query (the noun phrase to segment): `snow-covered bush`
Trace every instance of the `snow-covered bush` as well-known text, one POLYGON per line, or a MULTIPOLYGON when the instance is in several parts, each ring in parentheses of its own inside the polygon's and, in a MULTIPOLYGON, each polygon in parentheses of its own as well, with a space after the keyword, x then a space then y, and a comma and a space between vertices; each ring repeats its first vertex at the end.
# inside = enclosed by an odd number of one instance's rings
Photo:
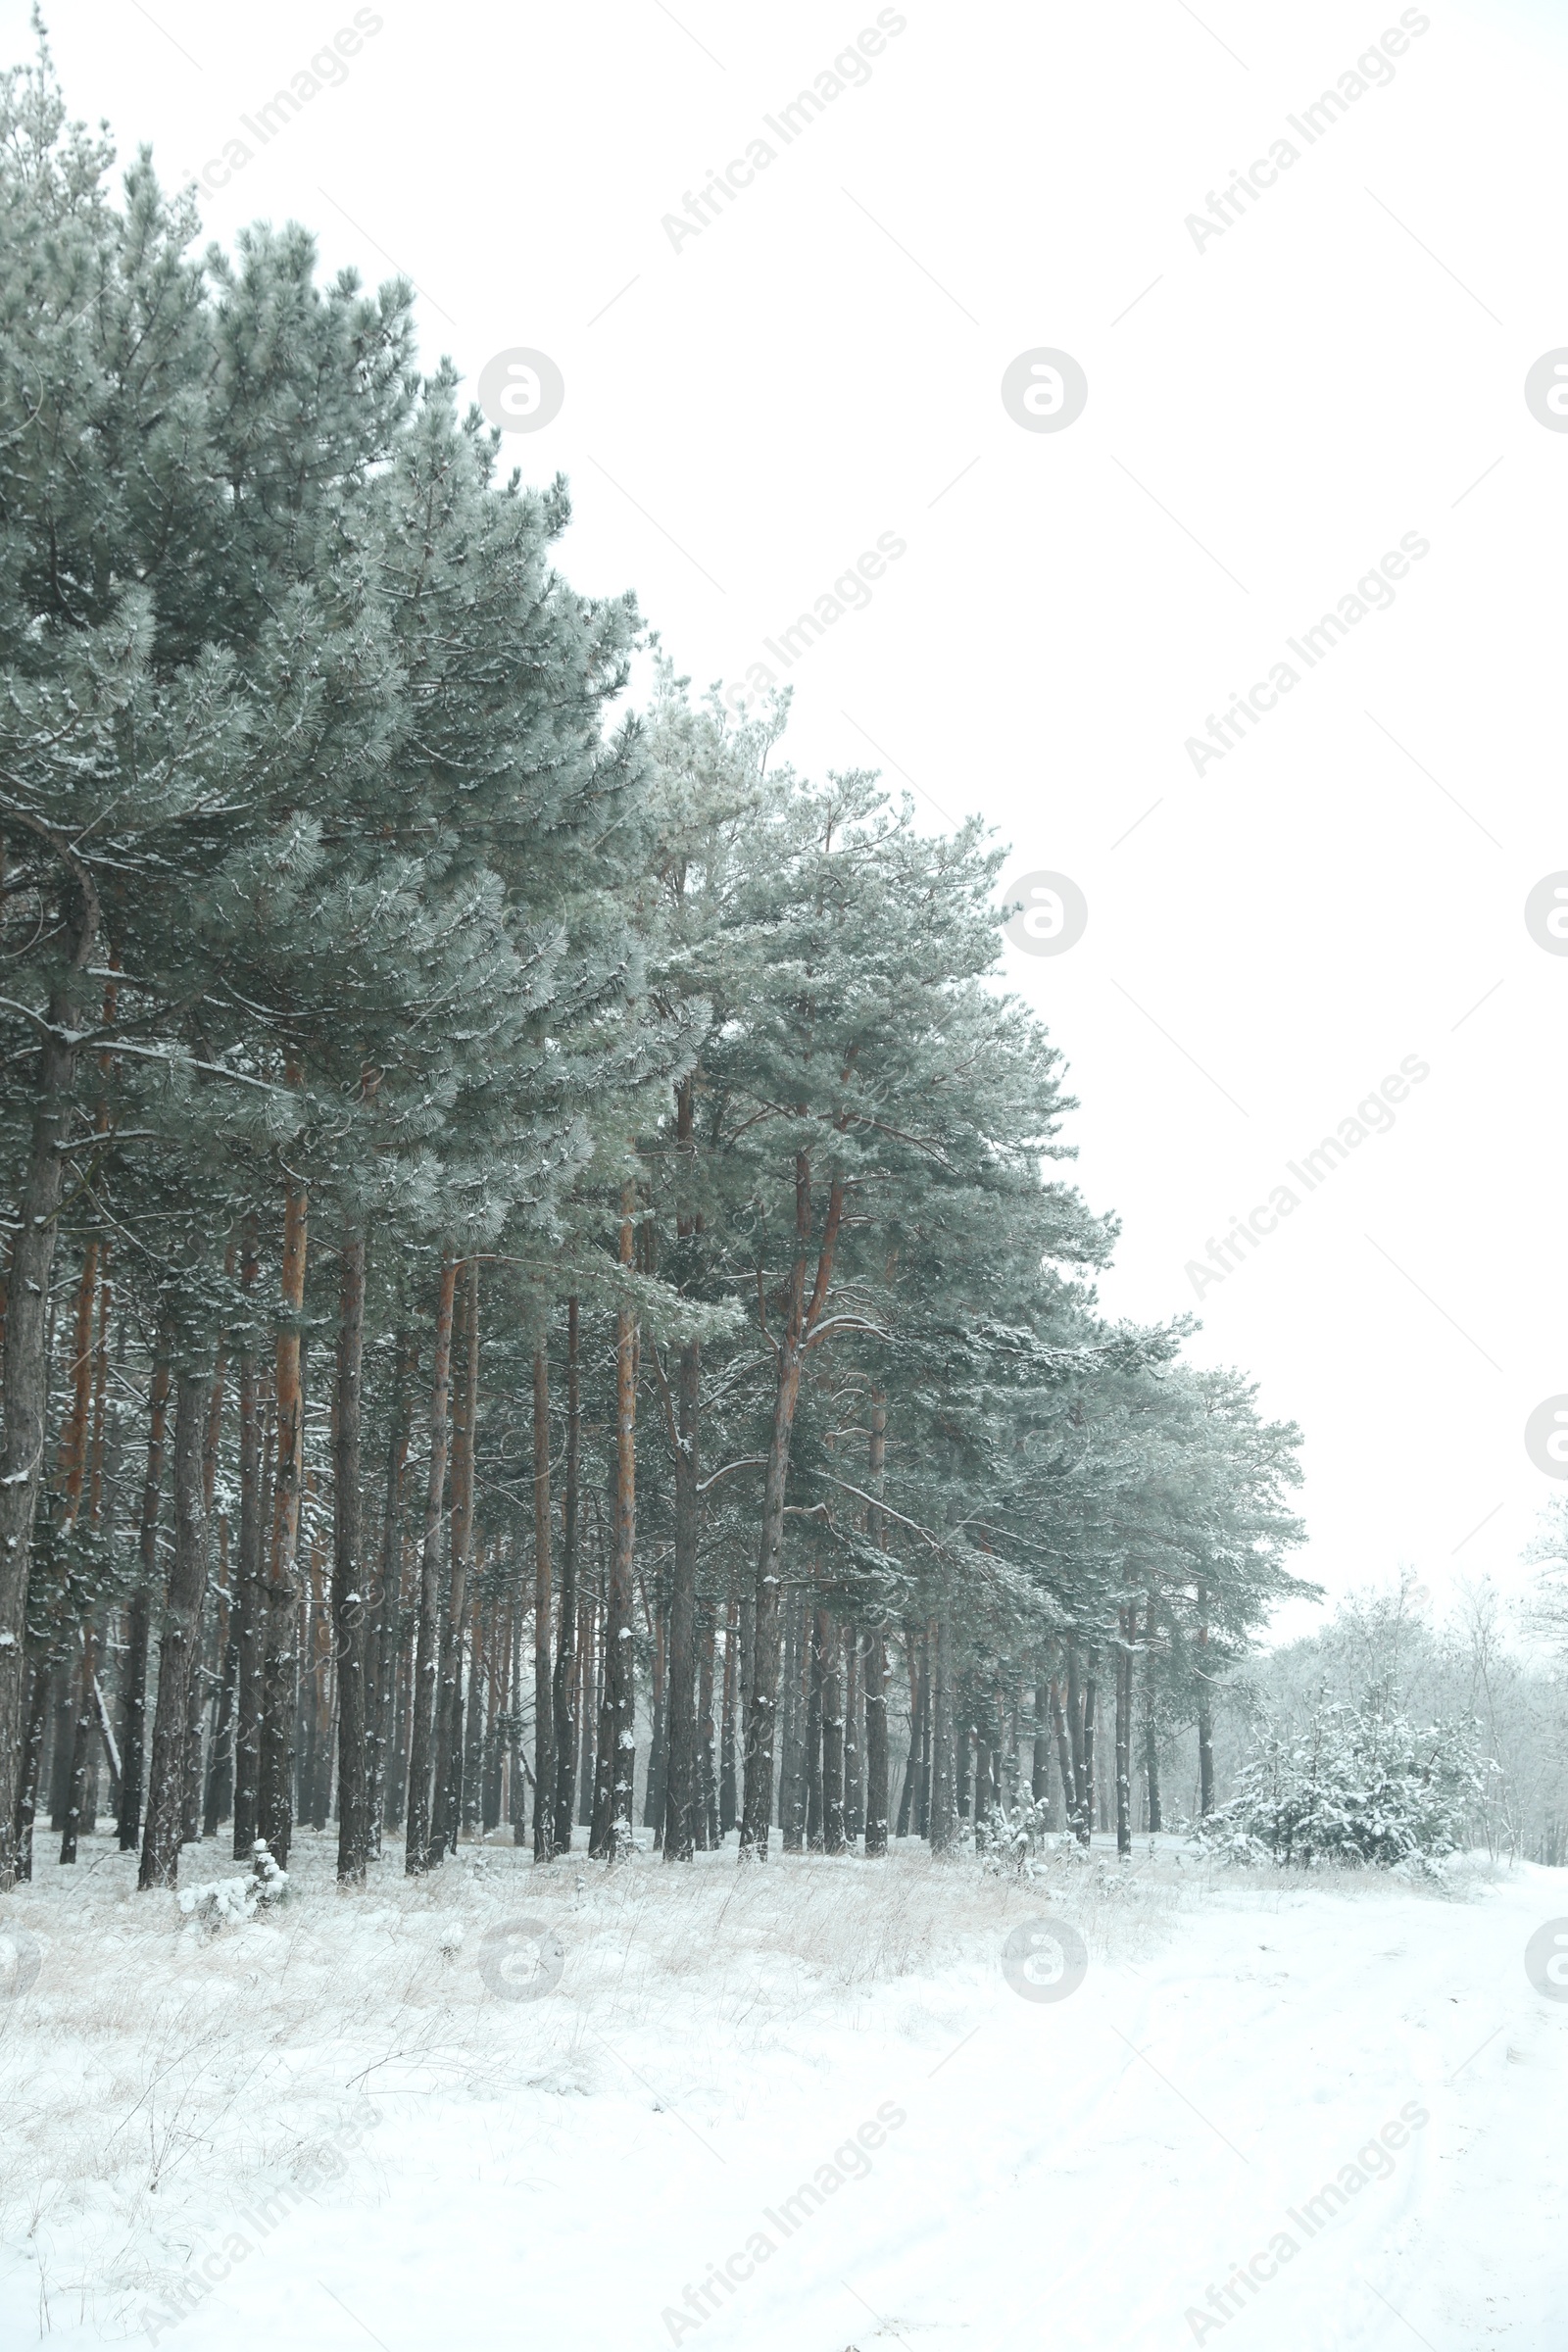
POLYGON ((1268 1732, 1241 1773, 1238 1794, 1198 1825, 1198 1836, 1226 1859, 1310 1866, 1320 1863, 1422 1869, 1463 1843, 1467 1816, 1482 1800, 1485 1773, 1479 1723, 1458 1719, 1418 1734, 1386 1693, 1352 1707, 1320 1700, 1302 1728, 1292 1733, 1268 1732))
POLYGON ((1027 1797, 1013 1807, 994 1806, 987 1820, 976 1820, 975 1846, 984 1868, 998 1875, 1017 1878, 1037 1876, 1042 1866, 1039 1859, 1046 1838, 1051 1833, 1048 1807, 1040 1801, 1027 1797))
POLYGON ((179 1910, 214 1934, 256 1917, 259 1908, 281 1898, 287 1892, 288 1877, 273 1858, 266 1841, 258 1839, 253 1846, 251 1875, 204 1883, 181 1889, 178 1896, 179 1910))

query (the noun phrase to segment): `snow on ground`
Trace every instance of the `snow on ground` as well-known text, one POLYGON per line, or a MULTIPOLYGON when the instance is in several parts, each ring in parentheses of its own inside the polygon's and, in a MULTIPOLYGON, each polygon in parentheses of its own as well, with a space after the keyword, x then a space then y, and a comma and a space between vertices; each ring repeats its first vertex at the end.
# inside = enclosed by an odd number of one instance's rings
MULTIPOLYGON (((829 2352, 900 2342, 919 2352, 1017 2352, 1017 2347, 1409 2347, 1558 2352, 1568 2338, 1568 2144, 1562 2127, 1568 2012, 1527 1979, 1523 1947, 1543 1922, 1568 1915, 1568 1872, 1461 1866, 1444 1890, 1386 1880, 1222 1871, 1143 1839, 1132 1863, 1053 1854, 1043 1880, 1014 1885, 906 1847, 882 1864, 796 1857, 741 1874, 731 1849, 678 1872, 643 1855, 611 1874, 576 1857, 539 1871, 509 1847, 472 1848, 416 1886, 391 1848, 361 1898, 334 1889, 331 1839, 304 1834, 283 1904, 209 1934, 165 1894, 135 1896, 133 1863, 101 1838, 0 1908, 0 1990, 37 1975, 0 2003, 0 2345, 145 2342, 197 2352, 283 2343, 293 2352, 428 2352, 470 2344, 829 2352), (1003 1973, 1006 1937, 1043 1917, 1076 1925, 1089 1954, 1083 1983, 1054 1999, 1051 1960, 1003 1973), (30 1965, 5 1975, 7 1935, 30 1965)), ((184 1858, 186 1885, 232 1872, 212 1847, 184 1858)))

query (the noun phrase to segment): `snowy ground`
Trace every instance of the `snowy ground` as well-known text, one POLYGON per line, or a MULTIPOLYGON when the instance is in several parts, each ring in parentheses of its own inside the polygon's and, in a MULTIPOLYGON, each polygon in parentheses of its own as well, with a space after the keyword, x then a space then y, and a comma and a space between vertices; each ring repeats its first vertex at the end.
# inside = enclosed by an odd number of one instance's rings
MULTIPOLYGON (((131 1864, 97 1838, 72 1873, 48 1865, 0 1914, 37 1975, 0 2008, 0 2345, 175 2342, 181 2352, 285 2343, 291 2352, 426 2352, 472 2344, 831 2352, 901 2342, 918 2352, 1019 2352, 1019 2347, 1409 2347, 1558 2352, 1568 2337, 1567 2010, 1532 1987, 1522 1957, 1532 1932, 1568 1911, 1568 1872, 1461 1870, 1446 1894, 1373 1878, 1313 1883, 1207 1869, 1175 1852, 1051 1859, 1045 1881, 1017 1886, 906 1849, 879 1867, 810 1857, 739 1874, 731 1851, 677 1873, 645 1856, 611 1875, 573 1859, 542 1872, 499 1844, 411 1888, 390 1854, 363 1899, 336 1894, 329 1839, 303 1838, 284 1906, 208 1936, 163 1895, 135 1897, 131 1864), (1067 1998, 1026 1998, 1004 1976, 1001 1947, 1015 1928, 1046 1916, 1077 1925, 1089 1972, 1067 1998), (545 1927, 546 1977, 507 1954, 509 1922, 545 1927)), ((231 1867, 186 1853, 186 1884, 231 1867)))

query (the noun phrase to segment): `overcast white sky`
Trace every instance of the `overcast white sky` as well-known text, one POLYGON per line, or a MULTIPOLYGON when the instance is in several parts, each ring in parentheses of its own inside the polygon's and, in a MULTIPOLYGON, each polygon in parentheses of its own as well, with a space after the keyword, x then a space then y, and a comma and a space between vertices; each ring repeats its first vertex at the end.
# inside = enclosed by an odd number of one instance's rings
MULTIPOLYGON (((1334 1592, 1413 1562, 1440 1598, 1457 1575, 1490 1571, 1517 1591, 1519 1551, 1553 1486, 1525 1454, 1526 1417, 1568 1385, 1562 1176, 1568 963, 1527 934, 1526 894, 1568 862, 1562 734, 1563 534, 1568 440, 1529 413, 1526 372, 1568 340, 1561 171, 1568 39, 1545 0, 1405 9, 1377 0, 1222 0, 965 6, 808 0, 769 13, 697 0, 431 8, 277 0, 264 13, 162 0, 55 0, 49 28, 72 105, 182 178, 220 159, 203 217, 220 241, 256 217, 309 222, 328 265, 416 279, 426 362, 450 352, 470 382, 499 351, 541 349, 565 380, 560 416, 514 446, 529 477, 569 474, 576 509, 563 563, 586 591, 630 587, 693 680, 739 682, 791 622, 885 533, 906 544, 870 593, 790 667, 796 765, 878 765, 937 822, 981 810, 1012 850, 1008 872, 1063 871, 1088 899, 1086 936, 1065 956, 1009 959, 1070 1060, 1083 1188, 1125 1223, 1105 1304, 1139 1318, 1200 1310, 1196 1354, 1251 1368, 1266 1409, 1304 1428, 1306 1570, 1334 1592), (1033 348, 1065 350, 1087 374, 1088 406, 1064 431, 1023 431, 1002 405, 1003 370, 1033 348), (1288 1172, 1409 1056, 1430 1072, 1311 1194, 1288 1172), (1313 665, 1288 649, 1410 534, 1429 551, 1313 665), (1282 1183, 1301 1204, 1198 1302, 1188 1265, 1282 1183), (1299 681, 1200 775, 1185 745, 1283 661, 1299 681), (358 21, 360 46, 265 144, 242 125, 358 21), (1198 240, 1186 221, 1283 138, 1298 153, 1220 234, 1198 240), (760 138, 775 154, 696 235, 663 222, 760 138), (785 143, 773 119, 878 24, 818 117, 785 143), (1401 24, 1344 115, 1307 141, 1296 120, 1401 24)), ((9 58, 29 48, 24 7, 3 0, 9 58)))

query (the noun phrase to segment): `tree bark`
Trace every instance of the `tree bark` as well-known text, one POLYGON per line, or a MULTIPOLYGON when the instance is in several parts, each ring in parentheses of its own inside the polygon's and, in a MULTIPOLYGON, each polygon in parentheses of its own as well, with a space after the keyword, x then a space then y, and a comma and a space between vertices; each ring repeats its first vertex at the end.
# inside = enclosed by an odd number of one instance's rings
POLYGON ((286 1865, 291 1838, 294 1724, 299 1668, 299 1598, 297 1557, 303 1492, 304 1446, 304 1397, 302 1372, 302 1327, 308 1233, 308 1198, 305 1188, 290 1177, 286 1187, 279 1323, 274 1353, 275 1452, 272 1485, 272 1511, 263 1594, 263 1673, 257 1832, 280 1866, 286 1865))
POLYGON ((153 1732, 147 1817, 137 1886, 173 1886, 177 1880, 184 1802, 189 1684, 195 1666, 206 1576, 206 1533, 202 1471, 202 1446, 210 1384, 201 1373, 181 1366, 175 1381, 174 1486, 175 1537, 160 1647, 158 1693, 153 1732))
POLYGON ((429 1862, 433 1866, 458 1845, 461 1815, 463 1698, 463 1656, 466 1625, 467 1590, 472 1554, 474 1481, 473 1453, 479 1356, 478 1261, 471 1257, 466 1265, 463 1292, 462 1353, 453 1410, 449 1600, 442 1632, 435 1726, 433 1786, 429 1862))
POLYGON ((674 1543, 669 1616, 669 1649, 666 1678, 666 1793, 662 1852, 664 1861, 689 1861, 694 1849, 698 1801, 695 1701, 695 1628, 700 1518, 699 1468, 701 1350, 694 1340, 682 1348, 677 1375, 674 1463, 674 1543))
POLYGON ((1207 1667, 1209 1634, 1206 1618, 1206 1593, 1201 1586, 1197 1589, 1200 1620, 1197 1642, 1198 1732, 1200 1771, 1200 1816, 1205 1816, 1212 1810, 1214 1795, 1210 1685, 1207 1667))
POLYGON ((562 1573, 556 1658, 552 1690, 555 1764, 555 1850, 563 1854, 571 1850, 577 1755, 576 1696, 580 1680, 578 1654, 577 1527, 580 1448, 579 1304, 574 1296, 567 1302, 565 1455, 564 1473, 562 1540, 562 1573))
POLYGON ((1031 1766, 1031 1797, 1036 1804, 1049 1803, 1050 1789, 1049 1774, 1050 1746, 1048 1687, 1043 1680, 1034 1686, 1033 1740, 1031 1766))
POLYGON ((334 1543, 331 1597, 337 1675, 339 1840, 337 1873, 340 1884, 363 1885, 371 1844, 371 1808, 367 1747, 366 1657, 368 1613, 364 1589, 361 1462, 366 1248, 363 1233, 347 1238, 341 1250, 334 1455, 334 1543))
POLYGON ((1116 1720, 1115 1724, 1116 1802, 1116 1832, 1118 1856, 1131 1852, 1130 1773, 1132 1695, 1132 1647, 1134 1611, 1129 1607, 1119 1611, 1123 1639, 1116 1657, 1116 1720))
POLYGON ((956 1843, 957 1833, 951 1621, 945 1612, 936 1622, 932 1715, 932 1782, 930 1840, 933 1853, 948 1851, 956 1843))
POLYGON ((821 1320, 830 1288, 844 1209, 845 1188, 841 1178, 832 1183, 810 1298, 807 1298, 806 1276, 812 1228, 811 1182, 808 1156, 798 1152, 795 1167, 796 1251, 789 1278, 787 1318, 782 1339, 776 1342, 776 1382, 764 1484, 757 1583, 752 1684, 746 1739, 745 1806, 741 1838, 741 1859, 765 1860, 770 1821, 780 1650, 783 1528, 793 1430, 805 1358, 821 1320))
MULTIPOLYGON (((239 1354, 239 1455, 240 1510, 236 1583, 238 1658, 234 1750, 233 1857, 248 1861, 257 1836, 264 1648, 264 1599, 262 1574, 264 1512, 264 1469, 269 1434, 261 1405, 254 1325, 248 1317, 242 1328, 239 1354)), ((241 1284, 247 1298, 253 1295, 260 1271, 255 1222, 248 1219, 242 1244, 241 1284)))
POLYGON ((725 1637, 722 1673, 718 1808, 719 1838, 725 1837, 738 1824, 737 1741, 738 1661, 740 1641, 738 1601, 732 1592, 726 1603, 725 1637))
POLYGON ((706 1602, 699 1613, 697 1636, 699 1674, 696 1732, 697 1753, 697 1789, 694 1819, 694 1842, 697 1850, 713 1850, 719 1841, 714 1709, 716 1632, 712 1602, 706 1602))
MULTIPOLYGON (((542 1335, 533 1358, 533 1453, 535 1761, 533 1849, 535 1862, 549 1862, 555 1851, 554 1826, 557 1808, 551 1637, 552 1583, 549 1399, 547 1342, 542 1335)), ((568 1614, 564 1596, 563 1627, 568 1614)))
POLYGON ((398 1333, 388 1439, 375 1647, 376 1671, 368 1739, 368 1832, 371 1851, 379 1854, 390 1786, 389 1755, 393 1735, 402 1628, 403 1518, 404 1478, 410 1440, 411 1393, 417 1348, 411 1334, 398 1333))
MULTIPOLYGON (((635 1760, 635 1703, 632 1618, 636 1522, 635 1441, 637 1316, 629 1302, 617 1309, 614 1546, 610 1576, 606 1625, 605 1667, 606 1709, 611 1746, 610 1800, 607 1856, 612 1861, 634 1849, 632 1809, 635 1760)), ((619 1248, 620 1264, 629 1268, 633 1261, 635 1190, 629 1182, 622 1191, 619 1248)))
POLYGON ((439 1575, 447 1461, 451 1349, 457 1264, 450 1251, 444 1254, 440 1272, 435 1322, 429 1417, 429 1457, 418 1597, 416 1650, 410 1699, 412 1716, 407 1795, 406 1871, 410 1876, 424 1873, 430 1862, 432 1712, 435 1698, 439 1635, 439 1575))
POLYGON ((171 1375, 172 1335, 165 1326, 157 1339, 150 1390, 148 1454, 140 1513, 138 1580, 128 1605, 122 1720, 121 1796, 118 1838, 121 1851, 134 1850, 140 1840, 143 1786, 145 1774, 146 1702, 153 1597, 160 1590, 157 1533, 171 1375))
POLYGON ((1150 1593, 1146 1621, 1146 1644, 1144 1680, 1145 1756, 1150 1832, 1157 1834, 1162 1830, 1158 1744, 1156 1731, 1153 1683, 1154 1665, 1153 1645, 1156 1627, 1156 1605, 1154 1595, 1150 1593))
POLYGON ((98 926, 97 897, 84 877, 78 881, 79 909, 74 922, 68 975, 50 994, 47 1028, 39 1049, 34 1110, 27 1162, 8 1276, 0 1415, 0 1893, 15 1884, 17 1803, 23 1759, 26 1603, 31 1539, 41 1483, 48 1403, 48 1304, 75 1067, 73 1034, 75 991, 72 983, 87 960, 98 926))
POLYGON ((843 1854, 846 1843, 845 1809, 845 1722, 842 1672, 842 1644, 839 1624, 826 1610, 820 1610, 816 1618, 817 1648, 820 1665, 822 1847, 827 1855, 843 1854))
POLYGON ((1095 1756, 1097 1691, 1097 1656, 1092 1649, 1088 1655, 1083 1693, 1082 1751, 1083 1788, 1081 1811, 1080 1842, 1087 1847, 1091 1841, 1096 1792, 1095 1756))

